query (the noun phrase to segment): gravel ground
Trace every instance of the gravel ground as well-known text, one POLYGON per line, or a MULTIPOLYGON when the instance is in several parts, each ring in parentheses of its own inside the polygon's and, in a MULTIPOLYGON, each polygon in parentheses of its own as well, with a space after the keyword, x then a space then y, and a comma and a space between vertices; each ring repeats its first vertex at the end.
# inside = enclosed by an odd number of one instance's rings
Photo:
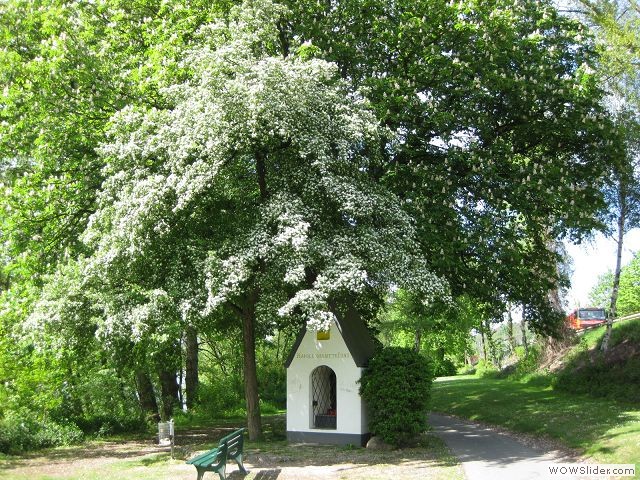
MULTIPOLYGON (((330 446, 288 445, 282 441, 269 442, 246 448, 246 465, 250 475, 243 476, 234 463, 227 465, 228 479, 263 480, 392 480, 407 479, 460 480, 464 478, 461 467, 442 442, 434 437, 427 436, 421 447, 388 451, 373 451, 365 449, 330 446)), ((179 434, 177 440, 183 444, 176 448, 176 459, 172 460, 167 447, 159 447, 151 441, 94 442, 78 447, 63 448, 0 460, 0 478, 10 480, 43 480, 48 479, 87 480, 137 480, 148 479, 195 480, 196 472, 194 467, 184 463, 185 459, 209 448, 207 443, 214 443, 226 432, 207 429, 194 429, 179 434)), ((204 480, 217 480, 218 476, 207 472, 204 480)))

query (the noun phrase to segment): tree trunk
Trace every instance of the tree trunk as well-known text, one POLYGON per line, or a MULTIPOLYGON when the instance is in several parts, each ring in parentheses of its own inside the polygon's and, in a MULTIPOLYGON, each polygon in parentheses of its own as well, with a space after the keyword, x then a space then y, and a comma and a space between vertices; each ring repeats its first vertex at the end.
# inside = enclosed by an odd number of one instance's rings
POLYGON ((500 368, 500 364, 493 339, 491 330, 490 325, 488 320, 485 320, 485 325, 487 342, 489 346, 489 351, 491 356, 492 362, 494 366, 500 368))
POLYGON ((436 355, 440 366, 444 365, 446 351, 444 347, 438 347, 437 351, 436 349, 436 355))
POLYGON ((614 278, 608 317, 607 321, 606 330, 601 343, 601 351, 607 352, 609 346, 609 342, 611 335, 613 321, 617 314, 617 301, 620 281, 621 269, 621 262, 625 221, 626 223, 626 193, 622 187, 619 190, 620 213, 618 218, 617 247, 616 268, 614 274, 614 278))
MULTIPOLYGON (((257 374, 255 338, 255 306, 259 297, 259 292, 257 288, 249 293, 246 304, 242 308, 234 305, 234 310, 240 315, 242 322, 243 346, 243 373, 244 387, 247 415, 247 424, 250 441, 261 439, 262 431, 257 374)), ((269 193, 267 185, 266 155, 258 150, 255 154, 255 165, 261 202, 265 203, 269 197, 269 193)), ((258 271, 265 272, 264 259, 258 259, 258 271)))
POLYGON ((145 370, 138 368, 135 371, 136 384, 140 406, 146 419, 149 419, 155 422, 159 421, 160 417, 158 407, 152 382, 149 376, 145 370))
POLYGON ((556 312, 563 312, 562 303, 559 290, 556 288, 549 292, 548 297, 550 303, 553 308, 556 312))
POLYGON ((173 413, 174 407, 179 404, 179 388, 176 379, 176 372, 165 368, 160 368, 158 372, 160 382, 162 403, 161 418, 165 421, 170 419, 173 413))
POLYGON ((513 329, 513 318, 511 310, 511 307, 508 303, 507 308, 507 327, 508 339, 512 352, 515 351, 516 345, 513 329))
POLYGON ((525 353, 525 355, 528 355, 529 351, 529 347, 527 338, 526 327, 526 323, 524 318, 523 318, 520 323, 521 327, 522 337, 522 342, 524 347, 525 353))
POLYGON ((243 312, 242 318, 244 371, 244 380, 245 396, 247 411, 247 422, 249 437, 250 441, 256 441, 262 436, 261 416, 260 411, 256 361, 255 350, 255 322, 253 309, 249 309, 243 312))
POLYGON ((199 376, 198 353, 198 342, 197 333, 194 327, 190 326, 187 326, 185 334, 186 367, 185 378, 186 400, 187 410, 191 410, 196 405, 198 398, 199 376))
POLYGON ((420 329, 416 329, 414 337, 414 351, 419 354, 421 347, 421 339, 422 333, 420 329))
POLYGON ((485 336, 484 331, 484 327, 482 326, 480 330, 481 336, 481 343, 482 349, 483 359, 486 363, 487 359, 487 353, 485 336))
POLYGON ((280 43, 281 50, 282 56, 286 59, 289 55, 290 51, 289 32, 287 32, 287 23, 281 20, 276 24, 278 31, 278 35, 280 43))
MULTIPOLYGON (((183 386, 185 374, 185 372, 181 364, 178 373, 178 379, 177 383, 178 387, 178 404, 182 409, 185 404, 185 395, 183 390, 183 386)), ((180 351, 182 351, 182 339, 180 342, 180 351)))
POLYGON ((266 178, 266 162, 265 155, 261 152, 256 152, 255 156, 256 158, 256 167, 257 177, 261 201, 263 202, 268 199, 269 195, 266 178))

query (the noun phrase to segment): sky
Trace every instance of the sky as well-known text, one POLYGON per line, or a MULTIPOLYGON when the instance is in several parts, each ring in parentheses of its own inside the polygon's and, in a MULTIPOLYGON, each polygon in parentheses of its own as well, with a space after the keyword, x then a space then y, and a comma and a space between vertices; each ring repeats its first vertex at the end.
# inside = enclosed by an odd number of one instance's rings
MULTIPOLYGON (((589 292, 595 284, 599 275, 615 268, 616 256, 616 248, 615 241, 598 233, 593 241, 579 245, 566 245, 568 253, 573 259, 573 273, 571 279, 572 286, 567 295, 568 304, 566 309, 571 310, 579 306, 590 306, 588 300, 589 292)), ((633 257, 634 253, 640 250, 640 229, 633 229, 625 236, 623 244, 622 265, 627 264, 633 257)))

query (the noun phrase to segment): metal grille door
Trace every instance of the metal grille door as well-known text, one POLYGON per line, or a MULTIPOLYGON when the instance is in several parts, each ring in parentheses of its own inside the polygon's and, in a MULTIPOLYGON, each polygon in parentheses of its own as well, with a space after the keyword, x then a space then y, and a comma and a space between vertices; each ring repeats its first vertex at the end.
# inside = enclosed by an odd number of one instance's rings
POLYGON ((324 428, 335 429, 337 424, 336 385, 336 376, 334 371, 330 368, 323 365, 314 369, 311 376, 312 394, 313 428, 324 428))

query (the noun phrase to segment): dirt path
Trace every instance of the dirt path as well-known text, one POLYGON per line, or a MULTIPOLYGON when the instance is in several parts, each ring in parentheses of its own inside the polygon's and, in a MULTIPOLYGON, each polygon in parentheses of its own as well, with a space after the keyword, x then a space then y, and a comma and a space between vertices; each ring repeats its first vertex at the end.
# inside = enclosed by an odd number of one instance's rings
POLYGON ((431 413, 430 422, 436 435, 441 437, 462 463, 467 480, 530 480, 548 478, 580 479, 589 477, 572 476, 568 475, 552 477, 547 469, 550 465, 562 463, 580 463, 580 460, 561 451, 537 446, 527 445, 516 437, 475 423, 444 415, 431 413))
MULTIPOLYGON (((339 451, 330 447, 292 446, 287 454, 276 454, 249 450, 245 464, 250 474, 243 476, 233 462, 227 465, 228 480, 371 480, 387 480, 391 479, 422 480, 426 478, 442 480, 462 479, 460 467, 434 459, 415 449, 399 452, 386 452, 373 455, 362 452, 339 451)), ((182 459, 170 460, 168 451, 156 447, 149 449, 145 444, 129 444, 125 445, 104 445, 97 449, 83 449, 76 458, 43 456, 39 458, 22 459, 0 469, 0 478, 9 480, 37 479, 110 480, 148 479, 195 480, 196 470, 190 465, 186 465, 182 459)), ((204 479, 217 480, 217 475, 207 474, 204 479)))
MULTIPOLYGON (((420 447, 391 451, 372 451, 367 449, 332 446, 288 445, 284 440, 275 440, 259 444, 251 444, 247 447, 245 464, 250 473, 246 476, 241 475, 234 463, 229 464, 227 470, 229 480, 411 480, 463 480, 462 469, 441 440, 434 437, 426 437, 425 443, 420 447)), ((142 480, 155 479, 178 480, 195 480, 196 472, 193 466, 185 464, 185 460, 215 444, 217 440, 236 427, 234 425, 215 428, 197 428, 177 433, 176 459, 170 459, 170 448, 157 446, 153 439, 122 442, 93 442, 82 446, 35 453, 0 461, 0 479, 5 480, 142 480)), ((217 480, 219 476, 207 473, 204 480, 217 480)))
POLYGON ((19 457, 14 457, 0 463, 0 478, 22 479, 43 477, 48 478, 93 478, 92 472, 109 472, 113 466, 136 459, 152 458, 158 455, 169 455, 169 449, 159 447, 150 439, 149 441, 105 442, 95 442, 79 447, 59 448, 42 452, 29 453, 19 457))

